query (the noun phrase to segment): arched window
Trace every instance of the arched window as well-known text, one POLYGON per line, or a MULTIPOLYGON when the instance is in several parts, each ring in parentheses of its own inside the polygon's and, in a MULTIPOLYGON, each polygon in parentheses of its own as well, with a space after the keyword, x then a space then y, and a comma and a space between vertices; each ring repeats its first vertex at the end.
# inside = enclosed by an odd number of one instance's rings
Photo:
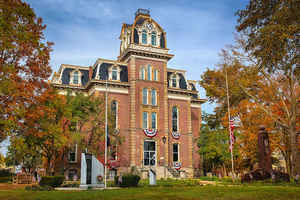
POLYGON ((158 81, 158 70, 156 68, 154 71, 154 78, 153 76, 154 81, 158 81))
POLYGON ((151 65, 148 65, 148 80, 151 80, 152 76, 152 69, 151 65))
POLYGON ((156 46, 156 33, 154 30, 151 34, 151 44, 154 46, 156 46))
POLYGON ((118 118, 117 113, 118 108, 117 101, 116 102, 115 100, 111 102, 111 111, 113 122, 112 128, 113 127, 117 128, 117 124, 118 126, 117 121, 117 116, 118 118))
POLYGON ((156 104, 157 106, 157 93, 155 89, 152 89, 151 92, 151 104, 155 106, 156 104))
POLYGON ((145 68, 143 68, 145 67, 141 68, 141 79, 144 80, 145 80, 145 68))
POLYGON ((157 129, 157 116, 156 112, 152 112, 151 115, 151 123, 152 129, 157 129))
POLYGON ((142 33, 142 42, 143 44, 147 44, 147 34, 146 30, 143 30, 142 33))
POLYGON ((112 70, 112 80, 117 80, 118 78, 118 72, 117 67, 113 67, 112 70))
POLYGON ((144 105, 148 104, 148 92, 147 88, 143 88, 142 95, 143 95, 142 100, 143 104, 146 104, 144 105))
POLYGON ((78 84, 79 82, 79 75, 78 71, 75 71, 73 74, 73 84, 78 84))
POLYGON ((178 109, 175 105, 172 109, 172 130, 173 132, 177 132, 178 130, 178 109))
POLYGON ((177 79, 176 75, 173 75, 171 78, 171 83, 172 87, 177 87, 177 79))

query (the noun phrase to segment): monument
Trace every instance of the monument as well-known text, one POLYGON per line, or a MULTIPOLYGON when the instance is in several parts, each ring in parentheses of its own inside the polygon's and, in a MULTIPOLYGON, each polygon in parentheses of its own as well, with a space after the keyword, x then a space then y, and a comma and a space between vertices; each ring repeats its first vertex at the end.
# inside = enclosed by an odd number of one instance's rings
POLYGON ((267 131, 266 131, 264 126, 260 126, 258 134, 258 152, 259 168, 266 172, 271 173, 272 171, 272 164, 270 147, 269 142, 269 137, 267 131))
POLYGON ((91 154, 86 153, 82 153, 81 156, 81 171, 80 188, 97 187, 104 187, 104 182, 103 184, 104 178, 104 167, 102 163, 95 157, 91 154))

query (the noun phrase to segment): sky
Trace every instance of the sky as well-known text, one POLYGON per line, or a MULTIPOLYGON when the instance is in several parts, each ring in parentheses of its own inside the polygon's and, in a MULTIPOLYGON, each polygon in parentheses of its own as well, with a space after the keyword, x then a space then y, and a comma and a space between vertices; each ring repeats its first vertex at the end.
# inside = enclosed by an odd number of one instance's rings
MULTIPOLYGON (((164 29, 167 34, 167 47, 170 53, 175 55, 168 63, 168 67, 178 69, 182 69, 187 71, 187 79, 192 80, 200 80, 203 73, 207 68, 214 68, 219 61, 219 53, 226 45, 234 43, 234 36, 237 19, 235 12, 239 9, 243 9, 249 1, 245 0, 193 0, 189 1, 177 0, 150 0, 146 1, 142 0, 25 0, 34 10, 38 17, 42 18, 47 27, 44 33, 46 41, 54 42, 53 50, 50 63, 53 71, 58 71, 60 64, 72 64, 76 65, 89 66, 94 64, 97 58, 111 59, 115 60, 119 53, 120 40, 118 39, 120 34, 122 23, 132 24, 134 20, 134 14, 138 8, 149 9, 151 17, 164 29)), ((201 109, 212 114, 214 108, 214 104, 204 103, 201 109)), ((205 91, 198 86, 201 98, 205 98, 205 91)))

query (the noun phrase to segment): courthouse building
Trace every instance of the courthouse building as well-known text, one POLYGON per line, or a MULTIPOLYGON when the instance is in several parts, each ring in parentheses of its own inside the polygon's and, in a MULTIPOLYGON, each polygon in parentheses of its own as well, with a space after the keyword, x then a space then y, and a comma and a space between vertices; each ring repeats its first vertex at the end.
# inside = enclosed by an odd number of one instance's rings
MULTIPOLYGON (((206 100, 200 99, 196 86, 196 81, 188 80, 186 76, 186 71, 178 69, 169 68, 168 62, 174 55, 168 53, 167 42, 167 35, 163 28, 150 17, 150 11, 143 9, 137 10, 133 24, 122 24, 120 36, 120 53, 116 60, 109 60, 100 58, 96 60, 93 66, 81 66, 62 64, 58 72, 53 76, 52 85, 62 91, 69 89, 76 91, 81 91, 89 95, 101 96, 105 94, 107 81, 108 89, 108 98, 109 106, 115 114, 116 120, 115 134, 118 134, 125 139, 117 149, 116 154, 113 158, 118 164, 110 167, 111 174, 128 172, 134 167, 145 179, 150 168, 156 171, 158 178, 179 176, 184 177, 192 177, 199 173, 201 161, 198 151, 197 140, 199 136, 201 121, 201 105, 206 100)), ((70 153, 68 162, 70 167, 67 173, 71 179, 74 174, 80 176, 80 151, 75 147, 75 151, 70 153)))

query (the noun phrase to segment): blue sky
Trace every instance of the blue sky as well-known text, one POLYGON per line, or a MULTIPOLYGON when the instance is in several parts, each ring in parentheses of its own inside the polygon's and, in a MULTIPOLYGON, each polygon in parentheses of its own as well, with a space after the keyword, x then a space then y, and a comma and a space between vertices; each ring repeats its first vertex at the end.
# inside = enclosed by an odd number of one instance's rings
MULTIPOLYGON (((51 65, 54 71, 58 70, 60 64, 71 64, 87 66, 94 64, 97 58, 116 59, 118 55, 120 42, 118 38, 120 33, 122 23, 132 23, 134 19, 134 14, 138 8, 143 8, 150 9, 151 16, 155 20, 163 27, 167 34, 167 46, 170 50, 170 53, 175 54, 174 58, 169 62, 168 67, 187 70, 187 75, 188 79, 199 80, 202 73, 208 68, 214 67, 219 61, 218 54, 225 45, 233 43, 236 21, 236 17, 234 14, 237 10, 245 7, 248 1, 244 0, 208 0, 210 1, 196 0, 186 1, 174 0, 170 1, 166 0, 153 1, 130 0, 33 0, 26 0, 34 10, 37 15, 43 18, 44 22, 47 26, 45 33, 46 39, 55 43, 51 58, 51 65)), ((203 105, 203 110, 209 112, 213 112, 213 105, 207 103, 203 105)), ((205 91, 200 88, 200 94, 201 98, 205 98, 205 91)))
MULTIPOLYGON (((234 36, 236 21, 237 17, 233 14, 239 9, 243 9, 249 1, 245 0, 193 0, 189 1, 173 0, 150 0, 146 1, 138 0, 41 0, 25 0, 34 10, 38 17, 42 17, 47 27, 45 33, 45 39, 55 43, 51 57, 51 67, 56 72, 61 64, 71 64, 87 66, 94 64, 97 58, 116 59, 118 55, 120 42, 118 38, 121 30, 122 23, 132 23, 134 19, 134 14, 138 8, 150 9, 150 13, 153 19, 163 27, 167 34, 167 46, 175 57, 168 63, 168 67, 187 70, 187 79, 199 80, 202 73, 208 68, 213 68, 219 61, 218 53, 225 45, 234 43, 234 36)), ((214 106, 206 102, 201 109, 207 112, 212 112, 214 106)), ((205 91, 200 88, 200 94, 201 98, 205 98, 205 91)), ((5 146, 0 151, 5 152, 5 146)))

